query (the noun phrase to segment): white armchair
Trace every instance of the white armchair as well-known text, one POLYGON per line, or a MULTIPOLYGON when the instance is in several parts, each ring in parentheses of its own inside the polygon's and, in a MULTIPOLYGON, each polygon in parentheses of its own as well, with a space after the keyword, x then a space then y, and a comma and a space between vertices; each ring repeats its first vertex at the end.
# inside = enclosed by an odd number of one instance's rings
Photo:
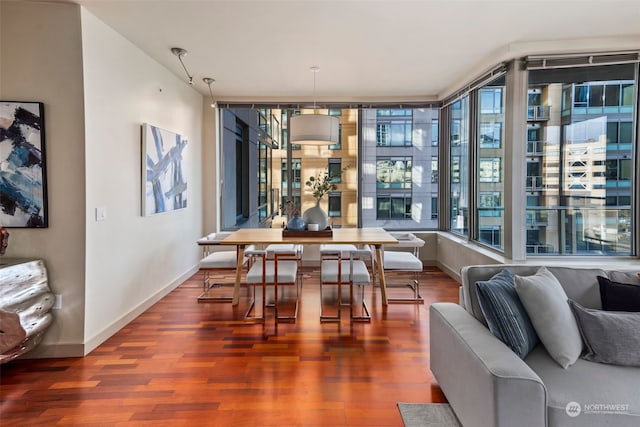
POLYGON ((419 285, 419 274, 423 269, 423 264, 419 257, 419 249, 424 246, 425 241, 417 237, 413 233, 401 232, 390 232, 390 234, 400 242, 396 245, 383 247, 383 267, 385 271, 408 272, 413 274, 413 278, 412 282, 405 285, 413 291, 413 297, 395 298, 388 298, 388 303, 415 303, 422 304, 424 301, 420 294, 419 285))

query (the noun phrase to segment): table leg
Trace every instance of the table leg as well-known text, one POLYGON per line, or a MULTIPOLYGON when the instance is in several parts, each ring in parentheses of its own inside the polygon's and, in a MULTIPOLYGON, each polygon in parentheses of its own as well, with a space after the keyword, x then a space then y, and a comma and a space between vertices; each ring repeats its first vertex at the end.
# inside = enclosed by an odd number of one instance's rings
POLYGON ((377 244, 374 245, 375 249, 375 255, 378 273, 380 281, 381 294, 382 298, 382 304, 387 307, 388 303, 386 292, 386 281, 384 271, 383 262, 382 245, 377 244))
POLYGON ((242 271, 244 263, 243 261, 244 257, 245 245, 237 245, 237 255, 236 274, 234 288, 233 292, 232 305, 235 306, 239 304, 239 295, 241 280, 242 271))

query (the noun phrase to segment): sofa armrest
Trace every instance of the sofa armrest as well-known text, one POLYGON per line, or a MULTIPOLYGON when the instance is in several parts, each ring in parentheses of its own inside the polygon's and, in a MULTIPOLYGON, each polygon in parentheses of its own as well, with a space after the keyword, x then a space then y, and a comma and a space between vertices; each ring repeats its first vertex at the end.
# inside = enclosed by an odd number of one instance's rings
POLYGON ((430 368, 456 414, 464 427, 509 427, 514 426, 529 427, 540 427, 546 425, 547 405, 545 386, 536 373, 521 359, 499 340, 483 325, 462 307, 453 303, 435 303, 430 306, 430 368))

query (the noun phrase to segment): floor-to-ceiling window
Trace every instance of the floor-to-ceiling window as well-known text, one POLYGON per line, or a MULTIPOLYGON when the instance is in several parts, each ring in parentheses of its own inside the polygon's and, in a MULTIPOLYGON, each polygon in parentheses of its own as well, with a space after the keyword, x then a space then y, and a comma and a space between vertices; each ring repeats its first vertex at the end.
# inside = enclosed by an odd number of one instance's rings
POLYGON ((455 233, 468 236, 469 212, 469 198, 470 192, 469 185, 470 163, 469 150, 470 128, 469 96, 465 96, 451 104, 448 108, 449 114, 449 188, 450 230, 455 233))
POLYGON ((476 222, 476 239, 480 242, 501 250, 504 248, 504 187, 505 175, 504 171, 505 157, 505 90, 504 75, 479 89, 477 99, 478 135, 476 147, 477 159, 475 202, 476 222))
POLYGON ((387 229, 423 230, 437 228, 438 184, 437 176, 438 142, 439 134, 438 130, 439 110, 435 108, 387 109, 361 109, 360 138, 362 158, 361 202, 362 226, 383 227, 387 229))
POLYGON ((280 188, 280 176, 278 172, 277 182, 274 181, 274 162, 273 153, 281 137, 281 127, 279 121, 279 110, 271 109, 258 109, 230 108, 222 110, 220 115, 222 136, 220 173, 221 183, 220 211, 222 228, 229 229, 264 226, 277 213, 280 188))
POLYGON ((303 184, 311 176, 326 170, 338 187, 320 203, 330 213, 332 226, 379 226, 389 229, 427 230, 442 227, 460 236, 492 248, 509 256, 515 252, 518 257, 545 255, 636 255, 637 187, 637 145, 638 63, 634 56, 627 64, 591 65, 589 60, 570 67, 564 59, 558 67, 527 57, 519 60, 525 67, 501 65, 471 86, 460 90, 440 108, 393 108, 325 109, 325 113, 340 116, 340 142, 327 147, 287 146, 287 116, 309 111, 287 110, 275 121, 253 126, 251 114, 235 113, 233 122, 225 120, 223 141, 234 141, 235 154, 223 158, 227 173, 223 180, 222 211, 232 202, 233 227, 241 222, 251 227, 253 214, 260 225, 269 226, 270 206, 277 200, 293 199, 302 212, 315 203, 303 184), (270 151, 261 143, 258 131, 274 133, 270 151), (247 189, 247 174, 256 176, 247 189), (512 225, 520 223, 526 226, 515 231, 512 225), (444 199, 437 193, 440 185, 444 190, 444 199), (227 191, 233 183, 234 193, 227 191))
POLYGON ((528 114, 527 167, 527 253, 539 255, 631 255, 632 212, 635 141, 633 136, 635 119, 636 69, 634 64, 616 65, 534 70, 529 71, 529 102, 534 102, 528 109, 539 114, 528 114))

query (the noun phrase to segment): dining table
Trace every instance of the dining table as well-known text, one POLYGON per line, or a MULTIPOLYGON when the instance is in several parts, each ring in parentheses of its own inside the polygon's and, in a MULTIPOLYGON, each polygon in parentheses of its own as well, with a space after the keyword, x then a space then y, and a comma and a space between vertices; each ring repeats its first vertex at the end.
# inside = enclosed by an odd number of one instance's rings
POLYGON ((232 305, 238 305, 245 248, 249 245, 292 244, 312 245, 335 244, 370 245, 374 248, 374 257, 381 290, 382 304, 386 306, 388 302, 386 294, 386 283, 382 258, 382 246, 398 244, 398 240, 383 228, 373 227, 369 228, 333 228, 330 233, 324 231, 293 233, 289 235, 281 228, 245 228, 236 230, 219 242, 223 245, 235 245, 238 251, 235 281, 232 299, 232 305))

